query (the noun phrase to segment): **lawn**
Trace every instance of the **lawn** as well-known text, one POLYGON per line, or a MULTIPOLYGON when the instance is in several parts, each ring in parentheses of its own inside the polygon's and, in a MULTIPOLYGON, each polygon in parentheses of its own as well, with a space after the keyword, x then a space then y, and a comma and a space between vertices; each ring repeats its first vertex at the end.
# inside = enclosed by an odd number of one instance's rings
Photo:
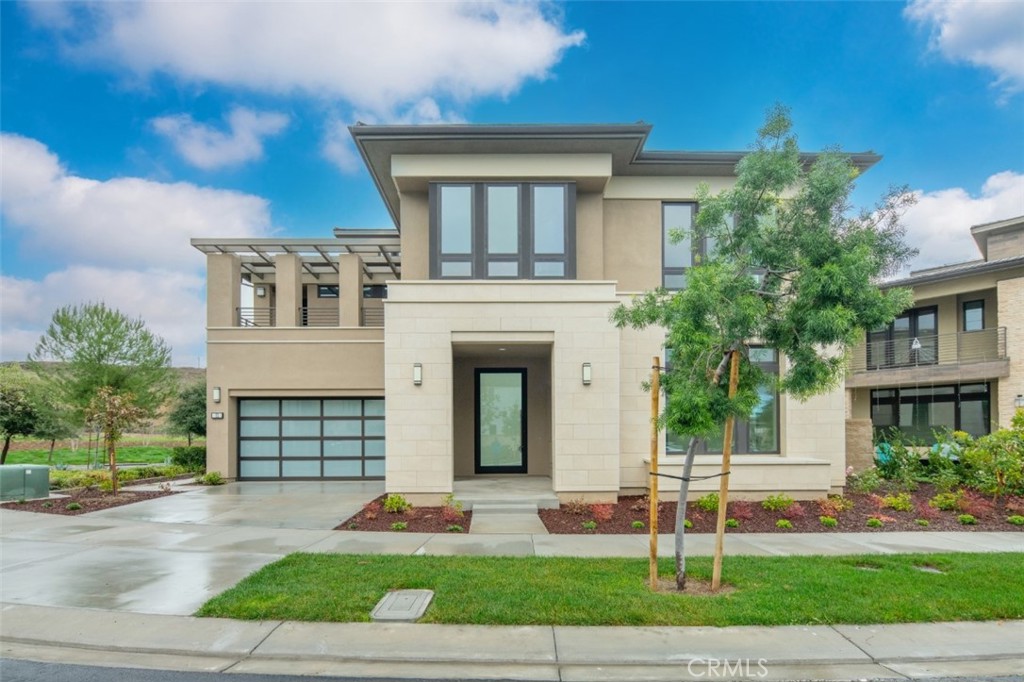
MULTIPOLYGON (((921 554, 827 557, 726 557, 722 582, 734 589, 728 594, 697 596, 650 592, 647 587, 647 559, 295 554, 262 568, 231 589, 207 602, 196 615, 254 620, 367 621, 374 605, 389 589, 434 589, 435 595, 424 622, 513 625, 761 625, 925 622, 1024 618, 1024 581, 1021 576, 1024 554, 921 554), (922 566, 942 573, 921 571, 922 566)), ((711 558, 688 559, 688 576, 708 580, 711 572, 711 558)), ((665 577, 672 576, 671 560, 662 560, 660 570, 665 577)))
MULTIPOLYGON (((172 448, 159 446, 128 446, 117 448, 117 463, 131 463, 162 464, 171 456, 172 448)), ((8 455, 6 464, 31 464, 44 465, 49 462, 49 449, 35 449, 11 451, 8 455)), ((89 463, 89 454, 87 448, 79 447, 76 451, 66 448, 55 449, 53 457, 53 464, 84 465, 89 463)), ((101 451, 98 455, 94 450, 93 455, 93 462, 106 463, 106 453, 101 451)))

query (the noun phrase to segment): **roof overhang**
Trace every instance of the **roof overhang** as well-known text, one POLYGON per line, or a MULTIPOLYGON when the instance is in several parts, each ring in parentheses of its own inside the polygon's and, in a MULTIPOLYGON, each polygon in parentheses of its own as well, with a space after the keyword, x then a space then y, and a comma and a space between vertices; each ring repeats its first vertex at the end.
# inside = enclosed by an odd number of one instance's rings
POLYGON ((355 253, 362 259, 364 276, 369 280, 400 278, 401 272, 400 238, 397 230, 360 230, 335 228, 335 239, 303 239, 195 238, 191 240, 192 246, 205 254, 231 254, 239 257, 243 274, 248 279, 265 280, 274 276, 274 257, 283 254, 299 255, 303 271, 315 279, 327 276, 329 281, 336 281, 338 270, 338 256, 355 253))
POLYGON ((970 227, 971 234, 984 258, 988 259, 988 239, 993 236, 1018 231, 1024 229, 1024 215, 1011 218, 977 225, 970 227))
POLYGON ((971 261, 959 264, 924 270, 901 279, 887 281, 880 284, 880 288, 886 289, 897 287, 915 286, 937 282, 954 280, 973 276, 1024 267, 1024 257, 1014 257, 991 261, 971 261))

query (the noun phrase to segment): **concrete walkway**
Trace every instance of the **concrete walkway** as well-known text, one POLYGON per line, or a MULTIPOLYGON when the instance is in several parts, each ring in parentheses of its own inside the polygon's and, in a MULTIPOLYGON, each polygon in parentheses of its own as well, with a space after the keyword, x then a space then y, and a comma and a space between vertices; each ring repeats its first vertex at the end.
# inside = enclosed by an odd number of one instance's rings
MULTIPOLYGON (((1024 623, 961 623, 858 627, 630 628, 517 627, 249 622, 189 617, 201 604, 255 570, 293 551, 364 553, 576 556, 647 556, 647 536, 483 535, 376 534, 330 530, 380 492, 379 483, 232 483, 73 518, 0 510, 0 635, 3 656, 43 661, 233 672, 549 680, 688 679, 893 679, 1020 674, 1024 667, 1024 623), (730 668, 711 671, 714 660, 730 668)), ((727 535, 726 552, 731 555, 844 554, 951 551, 1024 551, 1022 532, 794 534, 727 535)), ((690 555, 711 553, 712 536, 694 535, 687 540, 690 555)), ((671 555, 671 537, 661 542, 662 553, 671 555)))

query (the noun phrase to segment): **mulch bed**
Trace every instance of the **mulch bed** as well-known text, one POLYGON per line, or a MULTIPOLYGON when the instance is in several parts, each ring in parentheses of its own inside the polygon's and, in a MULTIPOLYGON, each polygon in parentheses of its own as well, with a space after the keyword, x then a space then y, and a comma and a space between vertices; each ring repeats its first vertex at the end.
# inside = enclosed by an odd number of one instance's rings
POLYGON ((403 522, 408 526, 402 532, 429 533, 460 533, 448 528, 454 525, 462 526, 462 533, 469 533, 472 516, 472 511, 465 511, 458 520, 448 521, 442 515, 442 507, 415 507, 400 513, 385 512, 381 507, 386 496, 380 496, 366 505, 362 510, 337 526, 334 530, 351 530, 375 532, 395 532, 391 524, 403 522))
POLYGON ((79 515, 94 511, 102 510, 175 494, 181 491, 120 491, 115 497, 114 493, 92 488, 85 488, 72 491, 55 492, 62 496, 46 499, 28 500, 22 503, 17 501, 2 503, 3 509, 63 515, 79 515), (67 509, 67 506, 75 502, 80 508, 67 509))
MULTIPOLYGON (((880 498, 888 493, 880 492, 875 494, 849 493, 844 498, 853 502, 853 508, 832 515, 839 523, 834 527, 823 526, 818 518, 823 515, 817 501, 801 501, 787 512, 766 511, 759 502, 729 502, 727 518, 735 518, 739 523, 738 527, 725 529, 727 533, 889 532, 898 531, 1024 531, 1024 527, 1010 524, 1006 520, 1007 515, 1024 514, 1024 499, 1010 497, 993 504, 991 499, 971 494, 962 511, 938 511, 927 505, 936 492, 932 484, 921 484, 912 494, 913 511, 903 512, 878 506, 880 498), (957 519, 961 513, 971 513, 978 522, 974 525, 964 525, 957 519), (882 518, 883 524, 879 529, 866 526, 870 517, 882 518), (784 517, 790 521, 792 528, 780 530, 775 523, 784 517), (917 519, 927 519, 928 526, 918 525, 917 519)), ((648 534, 648 498, 641 496, 622 497, 612 505, 563 505, 558 509, 540 510, 539 514, 549 533, 564 534, 648 534), (588 530, 583 524, 590 521, 598 523, 596 529, 588 530), (643 528, 632 528, 633 521, 643 521, 643 528), (606 517, 610 507, 611 517, 601 521, 602 511, 606 517)), ((694 526, 686 532, 699 533, 715 533, 718 513, 699 510, 694 503, 699 496, 691 494, 687 515, 694 526)), ((659 533, 673 533, 675 529, 676 496, 674 492, 662 496, 659 502, 659 533)))

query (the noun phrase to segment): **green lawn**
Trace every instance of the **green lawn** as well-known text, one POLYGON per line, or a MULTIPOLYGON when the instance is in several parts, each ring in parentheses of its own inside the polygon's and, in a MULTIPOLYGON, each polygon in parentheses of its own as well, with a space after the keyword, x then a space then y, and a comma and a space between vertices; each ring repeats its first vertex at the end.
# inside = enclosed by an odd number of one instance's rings
MULTIPOLYGON (((172 448, 156 446, 117 447, 117 459, 119 463, 136 463, 161 464, 171 456, 172 448)), ((9 453, 6 464, 33 464, 46 465, 49 460, 49 453, 48 449, 13 451, 9 453)), ((88 463, 88 449, 80 447, 77 451, 73 451, 69 448, 59 448, 54 451, 53 464, 84 465, 88 463)), ((106 452, 101 452, 97 455, 94 450, 93 461, 106 462, 106 452)))
MULTIPOLYGON (((650 592, 647 588, 647 559, 358 555, 296 554, 267 566, 205 604, 196 615, 227 618, 314 621, 367 621, 374 605, 389 589, 434 589, 435 595, 424 622, 514 625, 756 625, 921 622, 1024 618, 1024 554, 927 554, 826 557, 726 557, 722 581, 736 589, 728 595, 692 596, 650 592), (921 572, 919 566, 937 567, 943 574, 921 572)), ((687 560, 690 577, 710 579, 711 558, 700 557, 687 560)), ((670 559, 659 563, 663 577, 672 576, 670 559)))

